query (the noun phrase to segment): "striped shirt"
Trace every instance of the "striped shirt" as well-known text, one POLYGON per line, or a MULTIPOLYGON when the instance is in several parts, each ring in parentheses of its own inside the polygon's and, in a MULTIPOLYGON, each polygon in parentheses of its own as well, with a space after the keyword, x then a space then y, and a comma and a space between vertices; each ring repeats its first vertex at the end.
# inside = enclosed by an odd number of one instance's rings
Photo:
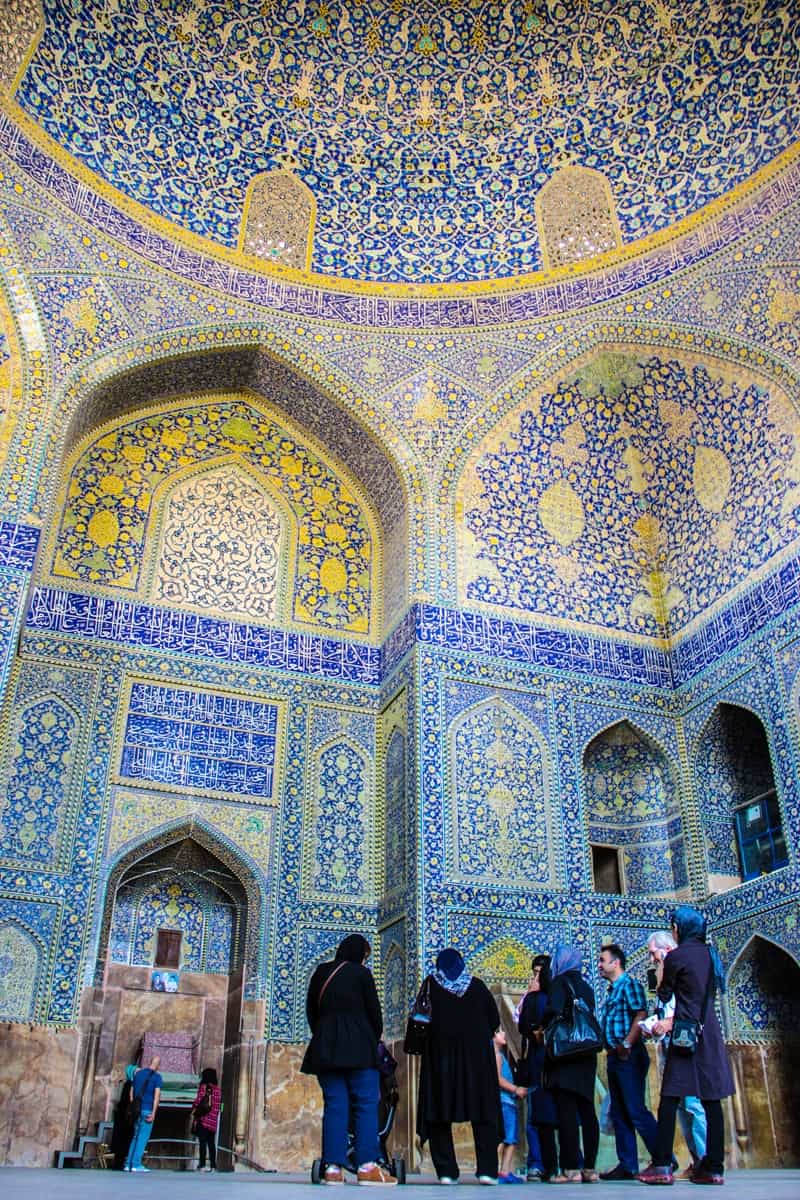
POLYGON ((602 1026, 606 1048, 612 1050, 624 1041, 631 1027, 635 1013, 647 1010, 647 1003, 644 989, 641 983, 624 971, 616 981, 610 984, 603 1009, 602 1026))

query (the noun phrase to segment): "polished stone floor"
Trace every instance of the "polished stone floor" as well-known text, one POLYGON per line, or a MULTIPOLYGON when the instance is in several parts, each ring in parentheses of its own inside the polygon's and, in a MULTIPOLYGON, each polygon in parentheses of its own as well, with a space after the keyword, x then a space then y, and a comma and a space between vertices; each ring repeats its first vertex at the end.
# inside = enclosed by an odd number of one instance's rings
MULTIPOLYGON (((203 1174, 161 1171, 138 1175, 96 1170, 45 1170, 4 1167, 0 1172, 0 1200, 95 1200, 116 1200, 129 1195, 141 1200, 228 1200, 298 1200, 319 1198, 322 1192, 301 1176, 251 1173, 203 1174)), ((800 1170, 774 1171, 731 1171, 727 1176, 724 1192, 712 1192, 728 1200, 800 1200, 800 1170)), ((600 1183, 588 1195, 595 1200, 610 1200, 614 1197, 646 1196, 644 1186, 636 1183, 608 1184, 600 1183)), ((407 1185, 413 1189, 414 1200, 443 1195, 442 1190, 427 1176, 410 1176, 407 1185)), ((669 1193, 677 1199, 703 1191, 688 1183, 680 1183, 669 1193)), ((556 1194, 568 1197, 587 1196, 580 1184, 561 1186, 556 1194)), ((533 1200, 542 1195, 548 1185, 525 1185, 525 1193, 533 1200)), ((458 1185, 460 1190, 468 1189, 471 1195, 485 1194, 486 1190, 465 1179, 458 1185)), ((371 1195, 382 1194, 378 1189, 372 1189, 371 1195)), ((346 1195, 354 1185, 347 1185, 346 1195)))

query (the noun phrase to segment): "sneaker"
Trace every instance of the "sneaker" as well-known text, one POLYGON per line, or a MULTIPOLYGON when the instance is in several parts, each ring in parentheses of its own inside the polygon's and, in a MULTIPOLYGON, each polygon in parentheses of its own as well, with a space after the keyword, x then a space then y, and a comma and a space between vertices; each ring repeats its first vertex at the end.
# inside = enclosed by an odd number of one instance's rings
POLYGON ((692 1163, 682 1171, 676 1175, 676 1178, 684 1181, 692 1179, 695 1168, 695 1164, 692 1163))
POLYGON ((702 1166, 698 1166, 693 1172, 691 1176, 691 1182, 695 1184, 708 1185, 715 1185, 719 1186, 724 1185, 724 1175, 710 1172, 702 1166))
POLYGON ((357 1174, 357 1182, 360 1185, 371 1186, 388 1186, 397 1185, 397 1179, 389 1171, 375 1163, 367 1163, 359 1167, 357 1174))
POLYGON ((543 1178, 543 1173, 540 1169, 532 1168, 527 1171, 526 1179, 528 1183, 538 1182, 542 1182, 543 1178))
POLYGON ((325 1184, 334 1185, 343 1185, 345 1181, 343 1172, 341 1167, 334 1165, 329 1165, 325 1170, 321 1182, 325 1184))
POLYGON ((478 1175, 477 1180, 480 1185, 493 1186, 498 1184, 498 1178, 487 1175, 478 1175))
POLYGON ((446 1186, 456 1185, 458 1179, 451 1177, 443 1176, 438 1179, 439 1184, 446 1186))
POLYGON ((498 1184, 522 1184, 524 1180, 512 1172, 507 1173, 509 1174, 499 1174, 497 1180, 498 1184))
POLYGON ((141 1173, 143 1172, 148 1173, 151 1169, 143 1166, 138 1167, 133 1167, 129 1168, 130 1171, 136 1173, 141 1173))
POLYGON ((656 1166, 651 1162, 642 1172, 638 1173, 637 1178, 640 1182, 647 1184, 660 1185, 672 1185, 674 1182, 674 1177, 671 1165, 669 1166, 656 1166))
POLYGON ((628 1170, 618 1163, 614 1168, 600 1173, 599 1178, 605 1182, 628 1181, 636 1178, 635 1173, 628 1170))

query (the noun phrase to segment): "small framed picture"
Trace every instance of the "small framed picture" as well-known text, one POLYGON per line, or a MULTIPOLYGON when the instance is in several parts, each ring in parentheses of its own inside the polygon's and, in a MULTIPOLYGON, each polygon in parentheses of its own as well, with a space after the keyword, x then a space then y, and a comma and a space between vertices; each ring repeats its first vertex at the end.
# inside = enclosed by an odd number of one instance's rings
POLYGON ((151 990, 159 992, 167 992, 174 993, 178 991, 179 985, 179 972, 165 969, 155 969, 151 975, 151 990))

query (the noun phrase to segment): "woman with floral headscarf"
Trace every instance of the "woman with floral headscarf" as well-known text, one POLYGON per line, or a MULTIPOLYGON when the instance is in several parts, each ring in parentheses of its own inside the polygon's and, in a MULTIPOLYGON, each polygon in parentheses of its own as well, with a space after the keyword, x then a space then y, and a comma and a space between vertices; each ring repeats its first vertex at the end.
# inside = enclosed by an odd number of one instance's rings
POLYGON ((125 1077, 115 1111, 109 1150, 113 1155, 112 1169, 122 1171, 133 1135, 135 1122, 133 1117, 132 1102, 132 1095, 133 1079, 138 1068, 132 1064, 126 1067, 125 1077))
MULTIPOLYGON (((560 1159, 560 1173, 550 1178, 550 1183, 599 1182, 595 1167, 599 1144, 599 1125, 594 1106, 594 1098, 597 1064, 597 1052, 588 1051, 565 1059, 546 1059, 543 1075, 546 1085, 554 1094, 558 1119, 560 1159), (582 1151, 583 1167, 579 1166, 581 1150, 580 1139, 581 1130, 583 1141, 582 1151)), ((580 951, 564 944, 556 947, 551 963, 551 982, 547 1006, 542 1016, 543 1026, 571 1012, 573 999, 580 997, 594 1014, 595 1007, 594 992, 581 973, 582 959, 580 951)))
POLYGON ((652 1164, 637 1177, 647 1184, 673 1184, 672 1152, 677 1111, 680 1099, 686 1096, 699 1096, 707 1117, 707 1142, 705 1156, 692 1171, 692 1182, 700 1184, 722 1184, 724 1180, 724 1124, 721 1100, 734 1093, 734 1083, 714 1004, 714 995, 724 990, 724 973, 718 953, 706 944, 706 920, 698 910, 686 905, 677 907, 672 916, 672 933, 678 944, 659 965, 658 998, 665 1002, 675 997, 675 1021, 699 1022, 700 1031, 696 1051, 683 1054, 673 1038, 668 1049, 662 1082, 656 1145, 652 1164))
POLYGON ((476 1154, 476 1174, 480 1183, 495 1184, 498 1176, 498 1145, 502 1137, 502 1120, 497 1069, 492 1039, 500 1024, 500 1016, 494 999, 483 981, 469 974, 462 957, 455 949, 447 948, 438 955, 434 972, 430 975, 431 1020, 421 1064, 417 1116, 417 1129, 421 1142, 429 1141, 433 1164, 441 1184, 453 1184, 460 1175, 452 1138, 452 1123, 471 1122, 476 1154))

